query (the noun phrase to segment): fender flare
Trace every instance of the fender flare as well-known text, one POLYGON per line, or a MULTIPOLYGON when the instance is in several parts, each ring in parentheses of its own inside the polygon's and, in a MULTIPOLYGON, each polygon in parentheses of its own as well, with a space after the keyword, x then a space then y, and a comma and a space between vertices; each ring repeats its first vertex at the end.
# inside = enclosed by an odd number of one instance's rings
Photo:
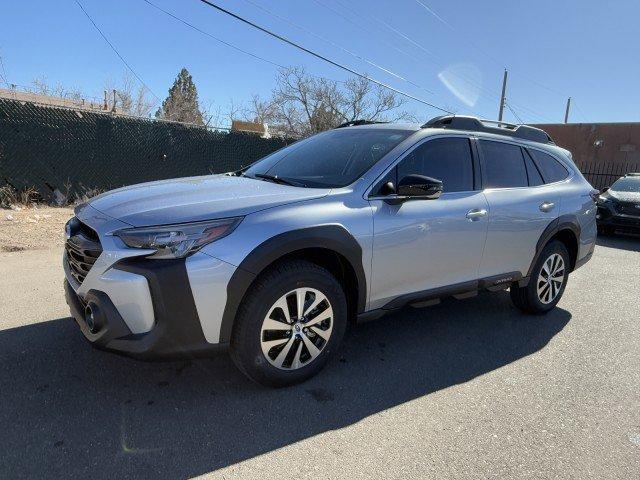
POLYGON ((294 230, 282 233, 269 238, 253 249, 240 264, 232 276, 227 286, 227 299, 221 323, 219 342, 229 342, 238 308, 248 289, 257 276, 270 265, 279 259, 298 250, 309 248, 321 248, 334 251, 347 259, 355 273, 358 285, 358 292, 357 313, 363 312, 366 306, 367 284, 362 257, 362 248, 355 238, 343 227, 339 225, 327 225, 294 230))
POLYGON ((581 234, 581 228, 577 216, 572 214, 565 214, 567 215, 562 215, 555 219, 545 228, 536 245, 536 250, 528 271, 525 278, 527 282, 531 275, 534 267, 537 262, 542 251, 551 238, 555 236, 559 232, 563 230, 571 230, 579 241, 581 234))

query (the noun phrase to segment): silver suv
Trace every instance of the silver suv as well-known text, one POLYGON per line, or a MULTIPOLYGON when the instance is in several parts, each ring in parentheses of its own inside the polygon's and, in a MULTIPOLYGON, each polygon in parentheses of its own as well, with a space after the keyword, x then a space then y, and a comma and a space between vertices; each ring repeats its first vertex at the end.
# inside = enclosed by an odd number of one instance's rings
POLYGON ((76 209, 76 215, 67 225, 64 258, 66 296, 70 309, 85 337, 96 347, 141 358, 205 355, 227 345, 235 364, 250 378, 265 385, 280 386, 302 381, 318 372, 338 348, 348 322, 372 319, 407 305, 426 305, 448 296, 463 298, 482 290, 509 289, 514 304, 526 313, 543 314, 559 303, 570 273, 591 258, 596 236, 595 192, 573 163, 569 152, 554 145, 545 132, 528 126, 496 125, 470 117, 444 116, 422 125, 351 123, 292 144, 239 171, 226 174, 154 182, 123 188, 99 196, 76 209))

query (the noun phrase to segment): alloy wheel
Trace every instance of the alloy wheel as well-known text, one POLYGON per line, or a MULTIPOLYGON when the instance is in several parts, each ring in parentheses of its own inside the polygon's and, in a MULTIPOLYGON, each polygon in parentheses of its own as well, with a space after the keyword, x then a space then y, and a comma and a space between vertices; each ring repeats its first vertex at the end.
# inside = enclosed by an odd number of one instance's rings
POLYGON ((540 272, 537 283, 537 294, 540 301, 544 304, 548 304, 554 301, 558 295, 563 285, 565 274, 565 264, 563 258, 560 254, 554 253, 545 261, 540 272))
POLYGON ((327 297, 317 289, 302 287, 291 291, 282 296, 272 305, 263 321, 260 334, 260 343, 264 355, 271 365, 284 370, 294 370, 309 364, 320 354, 327 344, 330 338, 333 326, 333 309, 327 297))

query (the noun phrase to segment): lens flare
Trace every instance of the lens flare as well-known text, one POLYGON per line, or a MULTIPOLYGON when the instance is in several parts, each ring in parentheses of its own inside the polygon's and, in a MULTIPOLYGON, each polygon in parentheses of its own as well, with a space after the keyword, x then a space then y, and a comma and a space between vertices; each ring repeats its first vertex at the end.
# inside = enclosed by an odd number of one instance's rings
POLYGON ((482 76, 480 71, 474 64, 466 63, 451 65, 439 73, 438 77, 443 84, 456 98, 469 107, 474 107, 480 97, 480 87, 482 83, 482 76))

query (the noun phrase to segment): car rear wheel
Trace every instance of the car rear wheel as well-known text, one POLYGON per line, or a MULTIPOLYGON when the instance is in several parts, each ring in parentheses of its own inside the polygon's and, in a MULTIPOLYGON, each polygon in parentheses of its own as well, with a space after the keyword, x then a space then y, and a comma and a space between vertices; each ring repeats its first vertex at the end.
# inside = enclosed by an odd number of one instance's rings
POLYGON ((340 284, 327 270, 309 262, 297 260, 279 264, 262 275, 255 281, 239 309, 231 339, 231 356, 238 368, 250 378, 263 385, 278 387, 298 383, 311 377, 321 370, 334 353, 341 341, 347 322, 347 308, 345 295, 340 284))
POLYGON ((528 285, 524 287, 518 287, 516 282, 510 289, 511 299, 516 307, 527 313, 538 314, 544 314, 554 308, 562 296, 568 280, 570 260, 568 252, 564 244, 558 241, 553 241, 546 245, 533 268, 528 285))

